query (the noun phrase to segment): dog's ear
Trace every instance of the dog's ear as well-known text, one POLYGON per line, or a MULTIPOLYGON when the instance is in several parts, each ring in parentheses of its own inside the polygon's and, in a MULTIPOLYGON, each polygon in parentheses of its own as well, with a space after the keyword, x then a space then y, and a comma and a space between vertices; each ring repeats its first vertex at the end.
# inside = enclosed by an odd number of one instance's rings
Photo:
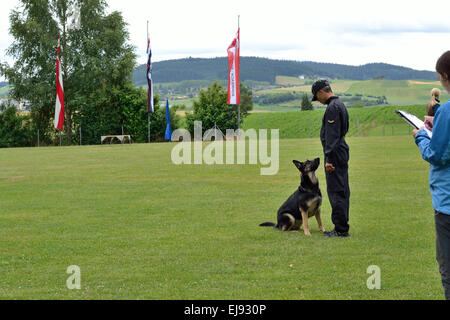
POLYGON ((294 165, 296 166, 299 171, 303 172, 305 167, 304 163, 300 162, 296 160, 293 160, 294 165))
POLYGON ((317 158, 313 161, 313 165, 312 170, 315 171, 319 168, 320 164, 320 158, 317 158))

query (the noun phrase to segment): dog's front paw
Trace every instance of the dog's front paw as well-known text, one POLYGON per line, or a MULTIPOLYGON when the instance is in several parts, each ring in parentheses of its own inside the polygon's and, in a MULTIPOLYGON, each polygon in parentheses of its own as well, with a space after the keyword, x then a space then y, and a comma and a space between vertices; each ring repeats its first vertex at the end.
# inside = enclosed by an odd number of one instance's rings
POLYGON ((321 229, 320 227, 320 231, 323 233, 327 232, 326 231, 326 229, 322 227, 321 229))
POLYGON ((311 237, 311 233, 308 231, 306 231, 304 232, 305 236, 310 237, 311 237))

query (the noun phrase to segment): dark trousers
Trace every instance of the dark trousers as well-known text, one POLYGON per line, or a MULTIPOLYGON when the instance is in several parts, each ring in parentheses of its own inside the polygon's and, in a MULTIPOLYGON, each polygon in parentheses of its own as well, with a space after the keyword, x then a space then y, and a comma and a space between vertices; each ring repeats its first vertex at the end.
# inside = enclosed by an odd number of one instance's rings
POLYGON ((349 232, 350 228, 349 223, 350 195, 349 181, 348 174, 348 165, 344 165, 342 166, 336 167, 336 170, 330 174, 326 172, 327 184, 327 188, 329 200, 332 208, 332 221, 335 226, 335 230, 342 233, 349 232))
POLYGON ((436 212, 435 216, 436 234, 436 258, 438 262, 439 266, 439 270, 441 275, 446 300, 450 300, 450 215, 446 215, 441 213, 436 212))

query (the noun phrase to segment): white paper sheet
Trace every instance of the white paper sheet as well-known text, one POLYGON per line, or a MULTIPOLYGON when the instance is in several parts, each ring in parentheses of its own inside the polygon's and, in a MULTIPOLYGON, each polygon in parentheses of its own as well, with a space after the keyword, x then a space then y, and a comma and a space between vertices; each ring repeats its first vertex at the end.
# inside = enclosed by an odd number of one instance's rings
MULTIPOLYGON (((400 110, 395 111, 409 124, 415 128, 418 129, 420 129, 425 126, 424 122, 414 115, 411 114, 407 112, 400 110)), ((426 128, 423 130, 425 130, 430 138, 432 138, 432 131, 431 131, 426 128)))

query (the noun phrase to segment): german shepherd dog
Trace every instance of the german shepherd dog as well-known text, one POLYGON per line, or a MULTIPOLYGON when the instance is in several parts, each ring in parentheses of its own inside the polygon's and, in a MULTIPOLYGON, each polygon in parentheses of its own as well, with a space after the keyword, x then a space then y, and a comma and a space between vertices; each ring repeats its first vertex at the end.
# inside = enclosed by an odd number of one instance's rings
POLYGON ((259 226, 264 227, 272 227, 277 228, 283 231, 299 231, 303 224, 303 229, 306 236, 311 236, 309 228, 308 219, 315 216, 321 232, 325 232, 321 218, 321 214, 322 196, 318 179, 315 173, 320 164, 320 159, 318 158, 313 161, 307 161, 303 163, 295 160, 293 162, 301 173, 301 183, 298 189, 288 199, 281 207, 278 212, 277 219, 278 223, 264 223, 259 226))

